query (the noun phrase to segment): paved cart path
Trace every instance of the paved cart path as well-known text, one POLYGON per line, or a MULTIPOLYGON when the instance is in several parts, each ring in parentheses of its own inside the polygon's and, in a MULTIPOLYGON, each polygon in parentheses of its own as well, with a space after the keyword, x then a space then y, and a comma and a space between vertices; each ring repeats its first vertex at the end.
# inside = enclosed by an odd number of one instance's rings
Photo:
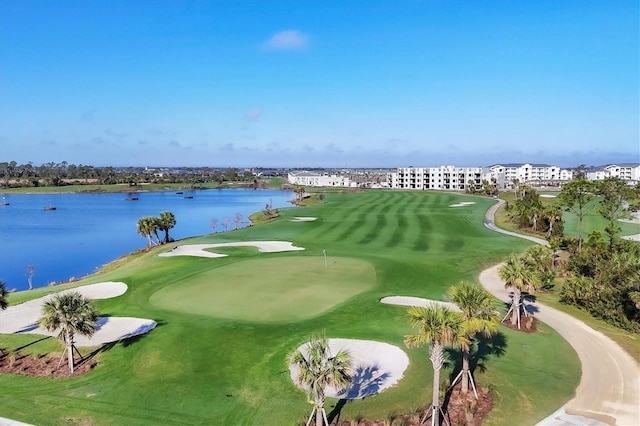
MULTIPOLYGON (((582 376, 574 398, 554 414, 539 424, 544 425, 596 425, 604 423, 613 425, 636 426, 640 425, 640 367, 636 361, 613 341, 601 333, 594 330, 582 322, 562 312, 536 302, 535 306, 537 310, 536 317, 556 330, 576 350, 582 365, 582 376)), ((510 301, 502 280, 498 277, 499 264, 482 272, 479 277, 481 284, 489 291, 503 301, 510 301)), ((545 245, 546 241, 534 237, 524 236, 497 228, 494 224, 494 213, 502 202, 498 202, 487 211, 484 225, 495 231, 527 239, 545 245)))

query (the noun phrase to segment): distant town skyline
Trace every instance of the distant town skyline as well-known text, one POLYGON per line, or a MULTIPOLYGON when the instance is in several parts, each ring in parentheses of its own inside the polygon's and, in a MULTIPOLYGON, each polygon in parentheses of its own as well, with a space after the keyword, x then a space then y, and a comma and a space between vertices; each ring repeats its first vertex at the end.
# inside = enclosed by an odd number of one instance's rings
POLYGON ((569 167, 640 162, 640 30, 638 2, 634 1, 440 1, 251 1, 159 2, 124 0, 109 2, 2 0, 0 10, 0 161, 41 164, 49 161, 100 166, 153 166, 387 168, 414 166, 486 166, 498 163, 543 163, 569 167))

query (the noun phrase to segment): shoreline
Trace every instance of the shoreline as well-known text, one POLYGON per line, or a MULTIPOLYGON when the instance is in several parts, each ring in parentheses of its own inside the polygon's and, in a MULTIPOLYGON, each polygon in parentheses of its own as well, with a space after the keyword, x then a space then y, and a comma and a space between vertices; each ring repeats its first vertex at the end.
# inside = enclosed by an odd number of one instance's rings
MULTIPOLYGON (((89 279, 103 272, 114 264, 134 255, 143 253, 158 246, 148 246, 146 241, 136 233, 136 221, 145 214, 138 215, 132 214, 119 215, 121 222, 131 216, 131 230, 123 233, 122 226, 115 225, 120 242, 110 241, 103 251, 57 264, 44 260, 42 253, 47 250, 34 248, 36 256, 28 255, 28 248, 18 250, 3 261, 3 273, 1 277, 10 293, 28 293, 27 279, 20 266, 32 264, 36 267, 32 290, 75 283, 89 279)), ((203 205, 212 207, 208 213, 201 213, 197 223, 190 219, 192 209, 181 203, 182 195, 176 195, 176 200, 163 207, 161 200, 171 198, 170 194, 181 191, 177 189, 145 189, 136 193, 146 193, 150 204, 161 211, 166 210, 186 216, 189 220, 179 221, 174 242, 215 235, 221 238, 229 238, 227 233, 236 230, 233 224, 226 231, 221 224, 224 217, 232 218, 236 207, 244 217, 237 229, 252 227, 260 223, 251 219, 252 215, 261 215, 264 202, 255 201, 263 198, 268 201, 272 195, 277 209, 289 207, 288 201, 294 196, 284 189, 220 187, 199 189, 199 191, 214 189, 225 192, 213 192, 201 193, 202 200, 206 200, 203 205), (214 232, 208 225, 210 214, 219 218, 218 225, 214 232), (250 203, 241 200, 254 200, 250 203), (237 190, 237 195, 231 194, 237 190)), ((51 204, 58 207, 58 212, 46 212, 44 233, 48 235, 64 229, 66 234, 58 246, 72 258, 93 235, 83 235, 76 229, 67 232, 68 223, 73 223, 77 211, 95 211, 96 204, 101 204, 99 196, 104 196, 105 207, 101 210, 108 212, 110 208, 119 209, 119 196, 126 197, 129 191, 98 192, 83 192, 79 194, 97 194, 95 203, 72 195, 79 192, 39 193, 14 193, 15 204, 9 195, 6 201, 11 204, 2 209, 7 219, 3 228, 8 236, 7 244, 17 239, 29 241, 25 247, 38 245, 40 236, 34 231, 21 237, 18 233, 24 214, 38 218, 42 209, 38 202, 39 196, 52 195, 51 204), (59 208, 65 203, 75 203, 68 208, 59 208), (62 217, 55 215, 62 210, 66 211, 62 217)), ((140 207, 132 205, 124 210, 145 208, 146 204, 140 207)), ((141 194, 140 199, 144 202, 145 196, 141 194)))
MULTIPOLYGON (((164 192, 187 191, 222 190, 228 189, 239 190, 241 189, 259 191, 259 190, 290 191, 281 187, 263 187, 241 186, 242 185, 250 185, 246 183, 240 183, 235 186, 226 186, 191 188, 185 187, 141 189, 135 186, 123 188, 114 188, 123 186, 127 184, 97 185, 99 188, 85 189, 76 188, 86 185, 68 185, 60 187, 37 187, 43 190, 33 191, 34 187, 0 188, 0 196, 19 195, 38 195, 42 194, 51 195, 78 194, 92 194, 147 193, 164 192), (65 191, 57 188, 71 187, 75 188, 65 191), (114 187, 113 190, 103 189, 103 186, 114 187)), ((162 185, 160 184, 153 184, 145 183, 139 185, 162 185)), ((88 186, 97 186, 89 184, 88 186)))

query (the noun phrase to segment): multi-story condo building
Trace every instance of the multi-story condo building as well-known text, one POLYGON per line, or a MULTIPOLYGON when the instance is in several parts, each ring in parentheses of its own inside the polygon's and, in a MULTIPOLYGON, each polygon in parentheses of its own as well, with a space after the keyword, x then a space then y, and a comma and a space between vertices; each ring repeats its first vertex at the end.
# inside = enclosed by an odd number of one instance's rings
POLYGON ((488 167, 494 177, 499 181, 503 179, 506 185, 510 185, 516 181, 522 184, 535 184, 556 183, 561 181, 561 170, 558 166, 543 164, 516 163, 512 164, 499 164, 488 167))
POLYGON ((387 183, 390 188, 411 189, 427 189, 450 190, 458 191, 465 190, 470 183, 477 187, 482 186, 483 170, 481 167, 465 167, 441 166, 437 167, 416 168, 412 167, 398 168, 396 173, 388 173, 387 183))
POLYGON ((398 168, 396 173, 388 173, 387 184, 389 188, 411 189, 466 190, 470 182, 477 188, 481 186, 484 180, 495 183, 497 188, 504 189, 515 184, 546 185, 559 184, 571 180, 573 173, 569 170, 561 170, 558 166, 542 164, 519 163, 515 164, 496 164, 486 168, 476 167, 464 167, 444 166, 428 168, 416 168, 412 167, 398 168))
POLYGON ((301 171, 299 172, 293 172, 288 174, 288 182, 291 184, 296 185, 318 187, 350 187, 356 185, 348 177, 335 174, 331 175, 324 173, 320 174, 306 171, 301 171))
POLYGON ((625 181, 630 184, 636 184, 640 182, 640 163, 623 163, 619 164, 612 164, 587 170, 586 175, 588 180, 596 181, 603 180, 608 177, 617 177, 625 181))

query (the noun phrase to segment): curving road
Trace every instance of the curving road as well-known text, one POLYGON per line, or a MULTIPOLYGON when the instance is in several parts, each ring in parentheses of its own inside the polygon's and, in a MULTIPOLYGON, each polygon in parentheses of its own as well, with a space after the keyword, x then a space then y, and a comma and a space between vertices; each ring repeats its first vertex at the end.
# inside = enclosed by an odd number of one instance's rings
MULTIPOLYGON (((536 317, 556 330, 576 350, 582 365, 582 376, 574 398, 558 411, 540 423, 540 425, 599 425, 604 424, 626 426, 640 426, 640 367, 633 358, 609 338, 569 315, 539 303, 535 303, 537 310, 536 317)), ((509 301, 509 297, 497 272, 503 264, 498 264, 482 272, 479 277, 481 284, 489 291, 503 301, 509 301)), ((527 239, 540 244, 546 244, 546 240, 518 234, 497 228, 494 223, 494 213, 503 202, 501 200, 487 211, 485 218, 485 227, 498 232, 527 239)))

